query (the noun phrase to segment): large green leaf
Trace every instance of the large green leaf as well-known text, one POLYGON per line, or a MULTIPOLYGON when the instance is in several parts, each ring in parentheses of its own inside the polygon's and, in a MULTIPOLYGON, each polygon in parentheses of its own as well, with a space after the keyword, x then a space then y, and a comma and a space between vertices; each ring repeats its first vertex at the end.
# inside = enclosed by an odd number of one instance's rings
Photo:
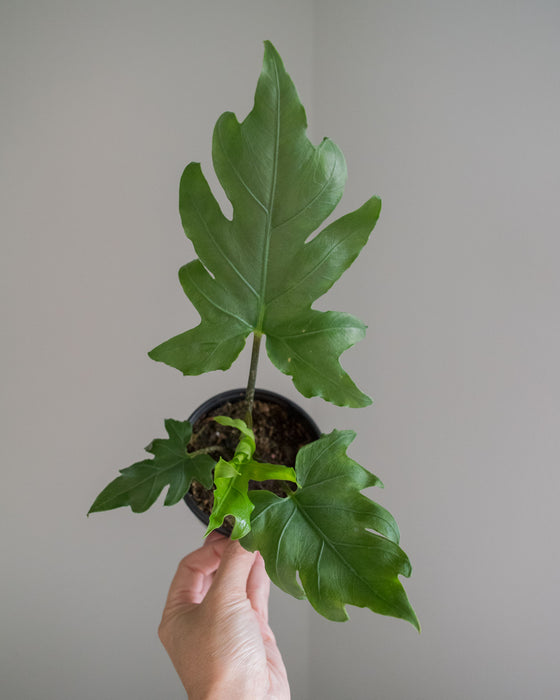
POLYGON ((283 372, 292 376, 295 386, 306 397, 319 396, 338 405, 365 406, 372 401, 358 389, 339 363, 340 354, 364 336, 365 324, 349 314, 311 310, 312 302, 325 293, 352 263, 367 240, 380 214, 381 201, 374 196, 357 210, 342 217, 308 240, 334 209, 342 196, 347 174, 344 158, 337 146, 327 138, 315 147, 306 136, 306 114, 277 51, 266 41, 263 68, 257 86, 253 110, 240 125, 233 113, 222 114, 214 130, 212 153, 215 171, 233 207, 233 219, 225 218, 197 162, 187 165, 180 183, 180 212, 185 232, 194 245, 198 258, 181 268, 179 275, 183 289, 201 316, 200 325, 161 344, 149 353, 152 358, 170 365, 189 375, 230 367, 251 333, 267 335, 267 351, 274 364, 283 372))
POLYGON ((249 497, 249 481, 281 480, 285 481, 296 482, 294 469, 285 466, 258 462, 253 457, 256 447, 254 433, 243 420, 221 416, 214 419, 220 424, 236 428, 241 431, 242 436, 235 451, 234 457, 229 462, 221 458, 216 465, 214 475, 214 482, 216 486, 214 493, 214 503, 206 534, 221 526, 225 517, 229 515, 235 516, 235 524, 231 535, 232 539, 238 539, 246 535, 250 529, 250 516, 254 506, 249 497))
POLYGON ((154 457, 134 464, 120 471, 121 475, 111 482, 98 496, 91 507, 89 513, 108 510, 129 505, 134 512, 144 512, 155 502, 164 488, 169 486, 164 505, 174 505, 184 497, 194 478, 208 489, 212 487, 212 473, 215 463, 213 459, 205 454, 192 455, 186 451, 192 432, 190 422, 167 419, 164 424, 169 437, 165 439, 156 439, 145 449, 154 457))
POLYGON ((298 598, 306 597, 317 611, 330 620, 341 621, 348 619, 344 604, 367 607, 378 613, 406 619, 419 629, 419 624, 398 577, 411 575, 411 568, 408 558, 398 545, 399 533, 395 520, 386 510, 360 493, 363 488, 380 484, 378 479, 346 455, 346 449, 356 435, 351 431, 335 431, 300 449, 295 468, 300 489, 283 499, 264 491, 250 493, 255 509, 251 517, 251 531, 241 542, 249 551, 259 550, 264 558, 268 575, 283 590, 298 598), (298 571, 301 583, 297 580, 298 571))

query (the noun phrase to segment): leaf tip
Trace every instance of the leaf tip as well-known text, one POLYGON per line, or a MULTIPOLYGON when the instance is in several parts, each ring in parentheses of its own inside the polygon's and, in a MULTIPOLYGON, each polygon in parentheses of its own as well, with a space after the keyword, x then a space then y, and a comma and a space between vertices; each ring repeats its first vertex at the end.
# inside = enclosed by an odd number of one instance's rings
POLYGON ((269 39, 263 41, 265 51, 265 55, 268 54, 275 55, 279 55, 274 45, 269 39))
POLYGON ((203 536, 204 540, 205 539, 219 526, 209 524, 203 536))
POLYGON ((369 396, 365 394, 363 394, 363 400, 364 402, 362 407, 367 407, 373 404, 373 399, 369 396))
POLYGON ((97 512, 100 510, 96 506, 98 500, 97 497, 90 507, 86 515, 87 519, 93 513, 97 512))
POLYGON ((408 620, 413 626, 417 631, 420 635, 422 631, 421 626, 421 625, 417 616, 415 612, 411 609, 412 614, 410 619, 408 620))

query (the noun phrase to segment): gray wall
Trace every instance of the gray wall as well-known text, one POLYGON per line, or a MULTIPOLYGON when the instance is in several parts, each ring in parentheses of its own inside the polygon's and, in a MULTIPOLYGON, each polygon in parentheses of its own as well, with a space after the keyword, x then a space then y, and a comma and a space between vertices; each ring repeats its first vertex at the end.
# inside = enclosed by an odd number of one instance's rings
MULTIPOLYGON (((177 212, 177 179, 188 160, 201 160, 208 174, 211 130, 217 115, 230 108, 243 117, 250 106, 266 37, 277 45, 309 111, 313 138, 333 137, 346 153, 350 176, 342 212, 378 192, 385 206, 374 238, 355 266, 320 305, 355 312, 371 327, 366 340, 346 355, 345 363, 376 400, 370 409, 351 411, 299 399, 325 429, 352 427, 359 431, 351 455, 384 479, 386 490, 373 494, 396 515, 415 571, 406 588, 423 624, 422 636, 404 623, 352 608, 349 624, 326 623, 304 605, 275 591, 272 603, 272 620, 288 665, 295 700, 330 698, 393 700, 552 698, 558 695, 556 640, 560 571, 553 537, 560 527, 556 505, 558 486, 560 356, 557 189, 560 183, 559 6, 553 2, 299 2, 73 1, 0 3, 0 183, 2 319, 2 460, 4 479, 0 499, 2 566, 0 695, 7 700, 183 698, 184 694, 155 635, 169 581, 178 559, 199 543, 202 531, 181 506, 136 516, 125 510, 84 518, 93 497, 117 469, 143 457, 142 446, 162 432, 162 417, 183 417, 210 393, 245 383, 246 353, 231 373, 188 379, 146 358, 147 349, 197 321, 175 280, 178 267, 193 255, 181 234, 177 212)), ((297 398, 289 380, 263 364, 260 384, 297 398)))
MULTIPOLYGON (((177 269, 194 255, 181 229, 177 208, 179 176, 187 162, 198 159, 209 171, 212 127, 226 108, 244 116, 251 106, 266 37, 280 47, 296 71, 302 95, 312 98, 311 5, 299 2, 206 2, 117 0, 20 1, 0 4, 1 185, 2 383, 2 567, 0 693, 2 700, 172 699, 185 696, 156 633, 168 586, 179 559, 202 542, 203 529, 183 506, 153 509, 142 517, 125 510, 85 518, 95 494, 123 467, 144 457, 143 447, 162 432, 165 417, 184 418, 209 395, 246 383, 247 357, 226 377, 220 373, 186 380, 176 371, 150 360, 145 353, 159 342, 198 322, 177 281, 177 269)), ((308 616, 284 594, 275 594, 273 616, 299 698, 307 695, 308 616)), ((289 381, 263 371, 263 384, 281 389, 289 381)))
POLYGON ((559 306, 560 210, 557 202, 560 183, 560 4, 556 2, 352 2, 347 5, 329 0, 320 3, 315 58, 315 112, 346 153, 350 173, 347 206, 357 204, 372 190, 383 196, 383 211, 375 236, 346 284, 346 301, 369 323, 369 336, 352 358, 374 396, 375 406, 348 419, 359 429, 356 452, 383 479, 386 487, 379 497, 396 516, 415 571, 407 588, 424 628, 419 638, 408 626, 355 611, 349 625, 331 627, 312 616, 310 635, 321 643, 311 647, 312 697, 390 700, 551 700, 560 696, 558 642, 560 567, 557 554, 560 433, 560 335, 559 306))

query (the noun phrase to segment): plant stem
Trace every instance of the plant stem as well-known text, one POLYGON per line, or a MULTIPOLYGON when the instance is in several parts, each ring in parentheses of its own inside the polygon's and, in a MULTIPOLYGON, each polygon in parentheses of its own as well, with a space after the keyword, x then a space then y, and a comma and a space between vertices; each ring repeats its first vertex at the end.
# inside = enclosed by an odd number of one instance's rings
POLYGON ((296 485, 291 482, 285 481, 280 482, 280 483, 284 491, 286 497, 290 497, 294 495, 297 489, 297 487, 295 491, 294 488, 292 488, 296 485))
POLYGON ((208 446, 210 447, 201 448, 192 452, 188 452, 189 457, 193 457, 205 454, 209 454, 213 452, 224 452, 223 447, 219 446, 208 446))
POLYGON ((253 424, 252 415, 254 400, 256 381, 257 370, 262 333, 255 331, 253 339, 253 342, 250 367, 247 387, 246 392, 246 399, 247 409, 245 422, 247 423, 248 427, 252 429, 253 424))

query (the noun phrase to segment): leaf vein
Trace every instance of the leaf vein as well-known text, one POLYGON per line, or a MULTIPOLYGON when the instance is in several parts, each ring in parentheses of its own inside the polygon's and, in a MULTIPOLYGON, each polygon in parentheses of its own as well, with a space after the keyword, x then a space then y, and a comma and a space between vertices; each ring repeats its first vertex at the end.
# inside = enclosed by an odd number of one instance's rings
POLYGON ((266 207, 259 199, 241 175, 229 153, 224 146, 221 129, 221 122, 218 131, 218 136, 221 148, 229 164, 241 185, 242 185, 247 192, 262 209, 265 213, 269 213, 266 207))
POLYGON ((190 281, 197 290, 206 300, 206 301, 224 314, 236 319, 252 330, 252 325, 244 319, 232 311, 225 308, 219 304, 209 296, 201 286, 190 276, 190 281))
MULTIPOLYGON (((301 340, 312 335, 318 335, 332 331, 343 330, 355 330, 360 328, 355 325, 342 325, 340 326, 333 326, 325 328, 312 331, 307 331, 289 335, 281 335, 272 336, 282 341, 295 339, 296 340, 301 340)), ((326 312, 320 312, 323 313, 328 313, 326 312)))
MULTIPOLYGON (((361 576, 352 565, 339 551, 336 547, 336 542, 330 539, 317 524, 305 511, 297 502, 297 498, 292 498, 296 503, 296 507, 303 517, 309 524, 316 531, 323 542, 328 544, 329 548, 342 563, 346 567, 353 573, 355 577, 359 580, 377 597, 391 607, 396 604, 388 600, 377 591, 375 589, 368 580, 361 576)), ((401 605, 395 606, 406 613, 406 609, 401 605)))
MULTIPOLYGON (((324 448, 315 457, 311 462, 307 471, 307 475, 313 470, 315 466, 323 456, 325 453, 329 452, 334 451, 334 449, 339 443, 344 441, 345 437, 344 433, 340 433, 332 443, 326 441, 324 448)), ((339 476, 324 480, 320 482, 316 482, 308 486, 306 482, 305 486, 306 489, 339 478, 339 476)), ((297 475, 297 468, 296 473, 297 475)))
POLYGON ((317 201, 327 188, 331 182, 336 168, 336 159, 334 159, 332 168, 327 179, 324 184, 314 197, 311 200, 310 199, 306 205, 286 219, 273 227, 273 231, 291 222, 298 217, 313 205, 317 201))
POLYGON ((280 557, 281 543, 283 539, 288 527, 296 512, 296 508, 293 508, 291 513, 289 517, 286 521, 279 536, 276 549, 275 568, 276 576, 280 579, 278 566, 280 557))
POLYGON ((218 243, 209 226, 205 218, 202 214, 195 198, 189 197, 192 205, 202 222, 208 236, 215 248, 222 258, 230 267, 239 278, 255 296, 258 296, 257 292, 250 283, 226 254, 222 247, 218 243))
MULTIPOLYGON (((345 243, 348 238, 355 234, 355 230, 351 230, 344 238, 340 240, 327 251, 319 260, 304 276, 297 280, 290 286, 285 289, 272 299, 267 302, 270 304, 276 302, 288 293, 290 293, 298 287, 305 283, 309 277, 313 275, 331 256, 339 247, 345 243)), ((340 274, 332 281, 329 287, 336 282, 344 270, 341 270, 340 274)))
MULTIPOLYGON (((309 367, 313 374, 320 374, 321 379, 325 381, 326 384, 330 384, 336 388, 339 388, 340 384, 340 377, 334 378, 328 374, 324 373, 319 373, 316 367, 309 361, 304 358, 301 354, 296 352, 293 347, 288 346, 288 344, 284 342, 284 344, 291 352, 288 353, 292 360, 295 358, 296 359, 306 366, 309 367)), ((283 338, 276 338, 281 342, 283 342, 283 338)))
POLYGON ((321 561, 324 549, 325 544, 323 540, 317 561, 316 567, 317 585, 317 589, 318 597, 321 598, 321 561))

